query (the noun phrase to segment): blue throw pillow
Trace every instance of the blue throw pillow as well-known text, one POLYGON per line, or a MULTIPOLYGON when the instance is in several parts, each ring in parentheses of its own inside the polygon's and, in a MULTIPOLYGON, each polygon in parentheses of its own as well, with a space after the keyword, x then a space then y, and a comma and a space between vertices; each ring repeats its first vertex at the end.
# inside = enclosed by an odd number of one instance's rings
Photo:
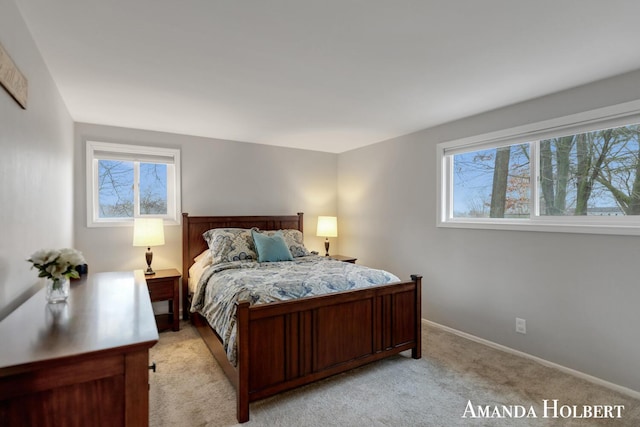
POLYGON ((279 231, 270 236, 261 233, 255 230, 252 230, 252 234, 255 246, 258 256, 258 262, 292 261, 293 259, 292 255, 288 248, 283 236, 281 232, 279 231))

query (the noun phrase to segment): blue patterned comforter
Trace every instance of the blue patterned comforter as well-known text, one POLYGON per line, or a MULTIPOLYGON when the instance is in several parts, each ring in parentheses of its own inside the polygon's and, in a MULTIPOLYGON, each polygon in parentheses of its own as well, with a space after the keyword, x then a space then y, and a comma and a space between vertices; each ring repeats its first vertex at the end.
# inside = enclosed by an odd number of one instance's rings
POLYGON ((210 266, 203 274, 197 286, 192 302, 191 311, 201 313, 222 339, 229 361, 236 366, 236 324, 235 301, 248 300, 253 305, 320 295, 335 292, 368 287, 399 281, 398 277, 385 271, 328 259, 322 256, 297 257, 293 261, 264 263, 241 261, 226 262, 210 266))

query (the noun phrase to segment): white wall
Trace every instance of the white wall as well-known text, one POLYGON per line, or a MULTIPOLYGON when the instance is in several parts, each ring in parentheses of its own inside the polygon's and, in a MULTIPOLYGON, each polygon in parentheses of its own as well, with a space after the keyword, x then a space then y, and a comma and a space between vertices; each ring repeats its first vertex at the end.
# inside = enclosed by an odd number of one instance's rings
POLYGON ((423 314, 427 319, 536 356, 640 392, 640 342, 637 329, 640 324, 640 279, 638 273, 640 237, 436 228, 436 143, 507 128, 624 102, 640 99, 640 75, 639 71, 426 130, 340 155, 338 164, 339 214, 341 221, 341 252, 358 257, 363 263, 385 268, 405 278, 414 273, 423 274, 423 314), (515 317, 527 319, 527 335, 515 334, 515 317))
MULTIPOLYGON (((75 226, 76 246, 85 253, 91 272, 132 270, 146 267, 144 259, 146 248, 132 247, 132 227, 86 228, 85 153, 87 140, 177 148, 181 149, 182 173, 182 211, 194 215, 218 215, 293 214, 304 211, 305 245, 311 250, 324 251, 322 240, 314 235, 317 215, 335 215, 337 211, 337 155, 318 152, 220 140, 141 130, 85 124, 75 124, 75 171, 78 178, 75 184, 75 226)), ((166 226, 165 231, 166 244, 152 249, 154 254, 153 269, 172 268, 182 269, 181 253, 182 237, 180 226, 166 226)))
POLYGON ((0 320, 42 286, 41 281, 25 260, 35 251, 42 248, 58 248, 72 246, 73 238, 73 124, 44 62, 13 0, 0 0, 0 41, 15 63, 28 80, 28 105, 25 111, 0 87, 0 314, 0 320))

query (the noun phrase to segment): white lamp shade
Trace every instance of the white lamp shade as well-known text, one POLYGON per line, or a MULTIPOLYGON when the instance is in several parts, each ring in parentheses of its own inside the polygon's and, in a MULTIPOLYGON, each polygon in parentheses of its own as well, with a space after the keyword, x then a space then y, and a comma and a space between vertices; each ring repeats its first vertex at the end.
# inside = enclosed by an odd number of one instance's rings
POLYGON ((164 236, 163 219, 161 218, 134 218, 133 246, 147 246, 147 247, 163 245, 165 244, 164 236))
POLYGON ((333 216, 319 216, 317 224, 317 236, 326 237, 338 237, 337 228, 337 217, 333 216))

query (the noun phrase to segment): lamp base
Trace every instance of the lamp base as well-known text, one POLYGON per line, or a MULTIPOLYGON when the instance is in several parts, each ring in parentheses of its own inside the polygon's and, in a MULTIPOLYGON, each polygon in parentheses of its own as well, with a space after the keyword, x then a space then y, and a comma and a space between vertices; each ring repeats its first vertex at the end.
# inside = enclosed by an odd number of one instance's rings
POLYGON ((326 253, 325 256, 329 256, 329 246, 330 244, 328 239, 327 237, 324 243, 326 253))
POLYGON ((151 250, 149 246, 148 249, 145 255, 147 266, 147 268, 144 274, 147 275, 152 275, 156 273, 152 270, 151 266, 153 255, 152 251, 151 250))

